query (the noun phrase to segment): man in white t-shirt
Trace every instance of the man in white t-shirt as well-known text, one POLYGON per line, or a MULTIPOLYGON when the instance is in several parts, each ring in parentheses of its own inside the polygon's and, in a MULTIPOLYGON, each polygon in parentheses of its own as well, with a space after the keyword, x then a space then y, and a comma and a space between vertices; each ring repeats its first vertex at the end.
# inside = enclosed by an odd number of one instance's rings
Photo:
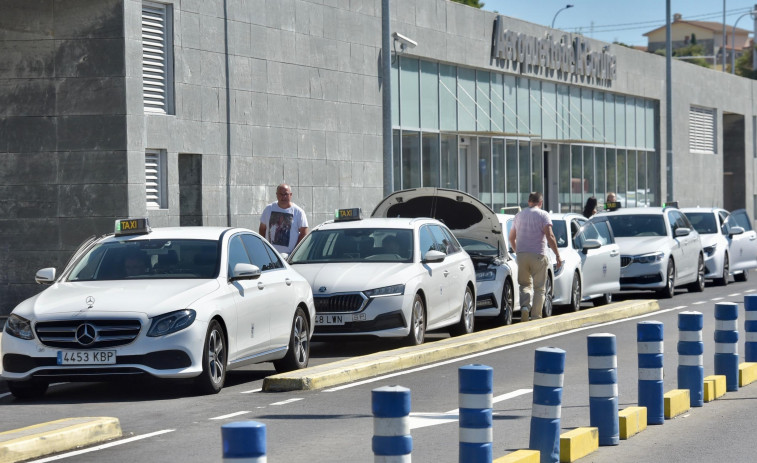
POLYGON ((308 233, 308 223, 304 210, 292 202, 292 191, 288 184, 280 184, 277 188, 277 201, 266 206, 261 216, 261 221, 259 229, 259 233, 269 241, 279 252, 289 254, 294 248, 308 233))

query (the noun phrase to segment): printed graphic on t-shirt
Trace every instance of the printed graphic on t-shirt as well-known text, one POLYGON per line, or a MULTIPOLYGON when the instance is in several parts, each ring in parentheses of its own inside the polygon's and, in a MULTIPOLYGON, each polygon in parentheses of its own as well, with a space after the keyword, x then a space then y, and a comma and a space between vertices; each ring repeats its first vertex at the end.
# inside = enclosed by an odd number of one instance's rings
POLYGON ((269 239, 272 244, 281 246, 288 247, 290 243, 290 235, 294 217, 293 214, 283 212, 273 211, 272 210, 269 222, 269 230, 270 228, 269 239))

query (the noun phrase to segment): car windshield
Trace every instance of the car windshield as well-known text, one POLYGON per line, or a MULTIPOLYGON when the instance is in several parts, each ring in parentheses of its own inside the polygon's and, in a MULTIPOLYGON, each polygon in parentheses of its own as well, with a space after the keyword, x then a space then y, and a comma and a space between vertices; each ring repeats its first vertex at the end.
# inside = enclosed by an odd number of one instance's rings
POLYGON ((566 222, 562 220, 552 220, 552 227, 558 247, 562 248, 567 247, 568 243, 568 237, 566 225, 566 222))
POLYGON ((131 240, 103 242, 93 247, 77 261, 66 281, 89 281, 143 279, 204 279, 215 278, 218 273, 218 242, 210 240, 131 240))
POLYGON ((413 262, 413 235, 412 230, 406 229, 346 228, 348 229, 334 229, 316 230, 308 235, 289 258, 289 262, 293 264, 370 261, 375 262, 413 262))
POLYGON ((715 214, 711 212, 687 212, 686 215, 695 230, 701 234, 711 234, 718 233, 718 228, 715 216, 715 214))
POLYGON ((498 248, 488 243, 477 240, 466 238, 459 238, 458 240, 461 245, 466 252, 471 255, 496 256, 500 253, 498 248))
POLYGON ((634 215, 626 214, 621 215, 608 215, 607 218, 611 225, 613 234, 617 237, 667 236, 663 215, 647 214, 634 215))

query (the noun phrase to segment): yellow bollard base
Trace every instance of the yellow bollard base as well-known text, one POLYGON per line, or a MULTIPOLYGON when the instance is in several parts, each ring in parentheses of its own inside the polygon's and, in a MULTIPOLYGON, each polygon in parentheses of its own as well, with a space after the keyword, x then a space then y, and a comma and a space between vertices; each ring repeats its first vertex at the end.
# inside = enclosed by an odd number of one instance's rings
POLYGON ((533 450, 521 449, 496 459, 493 463, 540 463, 540 452, 537 450, 533 450))
POLYGON ((597 450, 599 445, 598 442, 598 428, 594 427, 580 427, 567 432, 560 435, 560 462, 565 463, 573 462, 597 450))
POLYGON ((687 389, 675 389, 677 390, 672 390, 664 394, 664 413, 665 419, 671 419, 684 413, 690 410, 690 391, 687 389))
POLYGON ((642 407, 632 406, 622 410, 619 413, 619 421, 620 439, 624 440, 646 429, 647 425, 647 411, 646 407, 642 407))

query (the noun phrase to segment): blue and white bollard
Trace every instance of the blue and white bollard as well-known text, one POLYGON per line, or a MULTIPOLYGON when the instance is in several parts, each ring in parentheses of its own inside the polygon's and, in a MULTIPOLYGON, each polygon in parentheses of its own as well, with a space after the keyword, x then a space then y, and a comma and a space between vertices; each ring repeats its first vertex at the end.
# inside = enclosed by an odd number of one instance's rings
POLYGON ((637 323, 638 380, 638 405, 647 408, 647 424, 664 424, 664 394, 663 373, 664 351, 663 337, 664 333, 664 323, 657 321, 646 321, 637 323))
POLYGON ((400 386, 386 386, 372 390, 372 410, 374 417, 374 432, 372 443, 375 463, 407 463, 411 462, 412 442, 409 425, 409 415, 411 407, 410 389, 400 386))
POLYGON ((702 333, 703 325, 703 313, 694 311, 679 312, 678 320, 679 338, 677 349, 679 355, 678 376, 678 388, 690 390, 690 407, 703 407, 704 399, 704 379, 703 356, 704 349, 702 333))
POLYGON ((614 334, 606 333, 600 333, 587 336, 590 418, 590 426, 598 428, 598 443, 602 446, 618 445, 620 440, 619 431, 616 338, 614 334))
POLYGON ((739 338, 738 327, 738 307, 737 303, 726 302, 715 304, 715 313, 716 325, 714 334, 715 346, 714 369, 716 375, 726 375, 726 391, 738 391, 739 387, 739 371, 738 342, 739 338))
POLYGON ((544 347, 535 350, 534 379, 532 413, 530 429, 529 449, 540 451, 540 463, 555 463, 559 461, 559 443, 561 407, 566 352, 562 349, 551 347, 544 347))
POLYGON ((222 439, 223 462, 228 463, 238 462, 253 463, 266 463, 267 459, 266 454, 266 425, 262 423, 254 421, 240 421, 226 424, 221 427, 222 439))
POLYGON ((745 362, 757 362, 757 295, 746 295, 744 299, 745 313, 745 362))
POLYGON ((492 444, 493 438, 492 406, 493 384, 493 369, 488 366, 475 364, 460 367, 458 371, 459 383, 459 463, 491 463, 493 458, 492 444))

